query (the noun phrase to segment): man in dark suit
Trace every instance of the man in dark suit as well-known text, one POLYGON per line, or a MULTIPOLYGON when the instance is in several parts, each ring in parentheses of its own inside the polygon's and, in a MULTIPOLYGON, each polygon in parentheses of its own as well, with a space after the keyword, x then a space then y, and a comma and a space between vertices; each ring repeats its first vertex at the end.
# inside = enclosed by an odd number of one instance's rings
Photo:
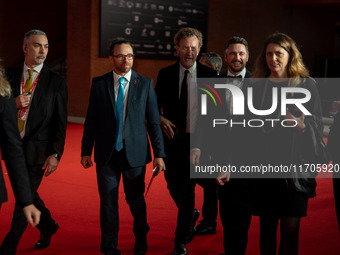
MULTIPOLYGON (((224 233, 224 237, 223 241, 225 252, 224 254, 237 255, 244 255, 246 251, 248 235, 251 219, 251 212, 250 185, 249 180, 230 177, 226 173, 217 178, 218 184, 222 185, 218 189, 220 215, 224 233)), ((245 93, 247 85, 247 78, 251 78, 251 72, 245 68, 249 58, 248 42, 243 38, 234 36, 226 43, 225 50, 224 59, 227 65, 227 71, 219 76, 221 78, 227 78, 227 83, 232 84, 242 89, 245 93)), ((231 159, 231 164, 243 164, 245 159, 243 157, 244 147, 242 147, 242 130, 237 126, 229 129, 229 133, 225 134, 224 141, 221 147, 225 149, 225 144, 228 144, 222 156, 224 162, 220 164, 228 165, 224 158, 231 159)), ((232 99, 230 91, 226 91, 225 99, 227 107, 226 118, 237 122, 239 118, 244 118, 244 116, 232 116, 232 99)))
MULTIPOLYGON (((47 177, 56 170, 64 149, 67 121, 67 87, 64 79, 52 71, 44 64, 48 51, 48 40, 46 35, 43 31, 37 30, 31 30, 25 34, 23 46, 22 47, 25 54, 25 61, 23 66, 9 74, 9 80, 11 84, 14 98, 16 96, 16 103, 18 111, 18 126, 23 143, 23 147, 27 166, 29 172, 32 194, 34 197, 34 204, 41 212, 41 220, 37 227, 40 231, 41 235, 40 239, 35 246, 36 249, 43 249, 49 246, 52 235, 58 230, 59 226, 52 218, 50 212, 46 207, 43 201, 38 195, 37 190, 41 182, 44 175, 47 177)), ((11 229, 5 238, 1 246, 3 254, 15 254, 17 246, 21 237, 27 226, 27 223, 21 210, 17 204, 14 212, 11 229)))
MULTIPOLYGON (((216 180, 213 178, 201 178, 196 180, 197 184, 203 187, 203 194, 204 198, 202 208, 202 214, 203 218, 196 227, 195 235, 199 235, 216 234, 217 221, 218 209, 218 188, 216 180)), ((221 70, 223 62, 219 54, 214 52, 201 53, 200 63, 209 67, 217 71, 217 74, 219 74, 221 70)), ((204 159, 200 164, 208 164, 211 160, 211 154, 204 159)), ((194 161, 192 165, 198 165, 194 161)), ((201 128, 200 124, 197 125, 201 128)), ((202 134, 203 137, 206 134, 202 134)), ((194 150, 198 148, 193 148, 194 150)))
POLYGON ((147 252, 147 234, 150 228, 147 223, 146 206, 143 194, 145 189, 144 179, 146 166, 151 160, 151 155, 148 134, 152 145, 154 156, 153 165, 158 173, 166 169, 163 159, 165 155, 156 96, 152 80, 136 73, 132 68, 134 58, 133 49, 130 43, 124 39, 114 39, 109 48, 110 55, 109 59, 113 67, 113 71, 93 79, 82 142, 81 163, 85 168, 92 166, 91 154, 95 143, 94 155, 97 171, 97 178, 100 197, 100 222, 102 235, 100 251, 106 255, 121 254, 117 248, 118 242, 119 221, 118 212, 118 192, 120 177, 123 176, 124 189, 127 203, 134 218, 134 225, 133 229, 135 237, 134 255, 141 255, 147 252))
POLYGON ((197 88, 196 79, 199 77, 209 77, 216 76, 216 71, 205 66, 197 62, 196 60, 202 45, 202 33, 193 28, 181 28, 174 37, 174 41, 179 58, 178 62, 159 71, 156 87, 155 87, 158 98, 158 104, 161 114, 161 126, 165 139, 165 146, 167 157, 166 163, 167 169, 165 176, 170 194, 178 207, 177 224, 174 241, 175 245, 173 254, 187 254, 186 246, 194 237, 194 229, 195 223, 199 215, 198 211, 194 209, 195 203, 195 180, 190 179, 190 163, 189 159, 190 151, 190 134, 194 133, 198 110, 197 103, 197 88))
MULTIPOLYGON (((218 177, 217 181, 220 186, 218 191, 220 215, 224 233, 224 237, 223 241, 225 252, 224 254, 237 255, 244 255, 246 250, 248 234, 251 218, 251 209, 250 188, 249 180, 233 178, 227 171, 218 177)), ((215 127, 212 130, 210 126, 199 130, 200 132, 210 134, 208 146, 207 152, 212 155, 212 162, 225 167, 229 164, 236 165, 244 163, 243 153, 245 149, 242 145, 242 130, 236 126, 236 127, 223 128, 215 127)), ((226 43, 224 59, 227 65, 227 70, 217 77, 223 79, 223 83, 231 84, 240 88, 245 92, 247 85, 247 78, 250 78, 251 74, 246 68, 249 57, 248 42, 243 38, 234 36, 226 43)), ((239 118, 244 118, 244 116, 233 116, 232 99, 230 91, 226 90, 222 97, 226 108, 219 108, 209 115, 209 122, 212 118, 232 120, 240 123, 239 118)), ((198 165, 202 154, 200 150, 192 150, 190 157, 193 165, 198 165)), ((197 227, 197 229, 209 230, 214 226, 203 221, 197 227)), ((201 121, 201 127, 206 120, 201 121)), ((197 136, 202 138, 202 133, 197 136)))
POLYGON ((227 65, 227 69, 222 72, 218 77, 239 78, 241 75, 241 78, 251 78, 251 71, 247 70, 246 65, 249 59, 249 54, 248 43, 243 37, 232 36, 225 45, 224 60, 227 65))

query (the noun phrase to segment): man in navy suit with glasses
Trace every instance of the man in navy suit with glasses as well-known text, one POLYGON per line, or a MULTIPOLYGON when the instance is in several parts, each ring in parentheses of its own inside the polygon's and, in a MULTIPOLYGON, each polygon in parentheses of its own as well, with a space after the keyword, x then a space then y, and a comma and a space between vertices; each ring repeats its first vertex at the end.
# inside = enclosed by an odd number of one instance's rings
POLYGON ((153 167, 157 169, 158 173, 166 169, 163 159, 165 155, 162 132, 160 126, 160 118, 157 105, 157 100, 152 80, 136 73, 132 68, 134 57, 132 45, 127 40, 118 38, 112 41, 109 48, 109 59, 113 67, 112 71, 101 76, 93 79, 82 142, 81 163, 85 169, 93 165, 91 157, 94 146, 94 158, 96 165, 98 186, 100 197, 100 223, 102 236, 100 251, 107 255, 121 254, 117 247, 118 243, 119 220, 118 211, 118 194, 120 178, 123 176, 124 191, 134 220, 133 227, 135 238, 134 255, 144 255, 147 250, 147 234, 150 229, 147 223, 146 206, 144 197, 145 185, 144 181, 146 166, 151 160, 151 151, 148 138, 149 134, 154 154, 153 167))

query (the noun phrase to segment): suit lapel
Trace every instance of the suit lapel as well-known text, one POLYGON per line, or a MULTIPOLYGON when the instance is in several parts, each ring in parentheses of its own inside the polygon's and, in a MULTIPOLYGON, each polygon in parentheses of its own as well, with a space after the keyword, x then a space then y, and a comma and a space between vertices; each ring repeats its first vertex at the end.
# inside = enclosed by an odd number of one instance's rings
POLYGON ((37 107, 38 104, 39 106, 39 102, 43 96, 48 94, 47 91, 49 88, 48 83, 49 85, 49 72, 48 68, 44 65, 39 75, 37 84, 34 90, 33 98, 32 101, 31 108, 37 107))
POLYGON ((172 94, 172 97, 170 94, 169 96, 173 98, 174 102, 180 101, 179 100, 179 94, 180 96, 179 89, 179 84, 180 74, 179 76, 180 70, 180 65, 179 60, 177 63, 173 65, 173 70, 169 72, 169 78, 168 76, 170 86, 168 92, 172 94))
POLYGON ((42 109, 41 105, 39 108, 39 103, 43 97, 49 95, 48 90, 50 89, 54 89, 49 87, 49 80, 50 78, 49 69, 44 65, 39 75, 37 83, 35 87, 29 112, 27 119, 25 135, 29 134, 30 130, 30 123, 35 121, 37 117, 35 116, 39 116, 42 110, 42 109))
POLYGON ((140 85, 139 82, 140 82, 137 73, 136 73, 132 70, 131 70, 132 72, 130 82, 129 84, 128 97, 126 111, 126 116, 127 116, 129 109, 132 108, 132 105, 135 98, 135 96, 137 92, 140 85))
POLYGON ((114 86, 113 75, 113 71, 107 73, 106 80, 105 79, 106 85, 106 87, 111 100, 111 101, 115 116, 116 116, 115 98, 114 86))

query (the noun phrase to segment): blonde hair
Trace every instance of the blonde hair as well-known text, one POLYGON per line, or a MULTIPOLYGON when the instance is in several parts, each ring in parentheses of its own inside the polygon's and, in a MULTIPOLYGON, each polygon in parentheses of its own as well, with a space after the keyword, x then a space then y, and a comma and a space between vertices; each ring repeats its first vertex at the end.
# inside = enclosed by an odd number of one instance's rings
POLYGON ((0 65, 0 96, 5 97, 10 97, 11 93, 11 89, 10 85, 5 76, 4 70, 0 65))
POLYGON ((283 33, 275 33, 270 35, 265 42, 264 46, 260 55, 257 57, 254 70, 251 77, 257 78, 261 78, 268 77, 271 71, 268 67, 266 60, 266 49, 269 44, 277 44, 288 52, 289 56, 289 60, 287 66, 287 74, 288 78, 292 78, 289 82, 289 86, 293 87, 297 86, 300 82, 298 82, 301 78, 305 79, 310 77, 309 71, 303 62, 302 56, 295 43, 293 39, 287 35, 283 33))

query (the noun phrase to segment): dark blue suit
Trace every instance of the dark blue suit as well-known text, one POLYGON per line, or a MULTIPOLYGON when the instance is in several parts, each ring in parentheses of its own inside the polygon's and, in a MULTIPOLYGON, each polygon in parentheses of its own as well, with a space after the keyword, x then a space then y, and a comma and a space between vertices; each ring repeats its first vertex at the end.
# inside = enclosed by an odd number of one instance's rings
POLYGON ((118 204, 118 187, 121 174, 123 175, 124 190, 126 195, 126 199, 134 219, 134 233, 136 238, 145 236, 149 230, 146 218, 146 208, 144 194, 145 185, 144 181, 146 164, 151 161, 151 152, 148 139, 149 135, 155 157, 165 157, 165 155, 156 95, 154 91, 152 80, 144 77, 132 71, 128 94, 126 111, 124 132, 125 136, 123 149, 118 153, 114 148, 116 129, 116 117, 113 72, 112 71, 104 75, 93 79, 88 109, 84 129, 82 144, 82 156, 90 156, 94 145, 94 158, 96 163, 98 184, 101 202, 100 216, 102 236, 101 251, 106 254, 121 254, 117 248, 119 227, 118 204))

